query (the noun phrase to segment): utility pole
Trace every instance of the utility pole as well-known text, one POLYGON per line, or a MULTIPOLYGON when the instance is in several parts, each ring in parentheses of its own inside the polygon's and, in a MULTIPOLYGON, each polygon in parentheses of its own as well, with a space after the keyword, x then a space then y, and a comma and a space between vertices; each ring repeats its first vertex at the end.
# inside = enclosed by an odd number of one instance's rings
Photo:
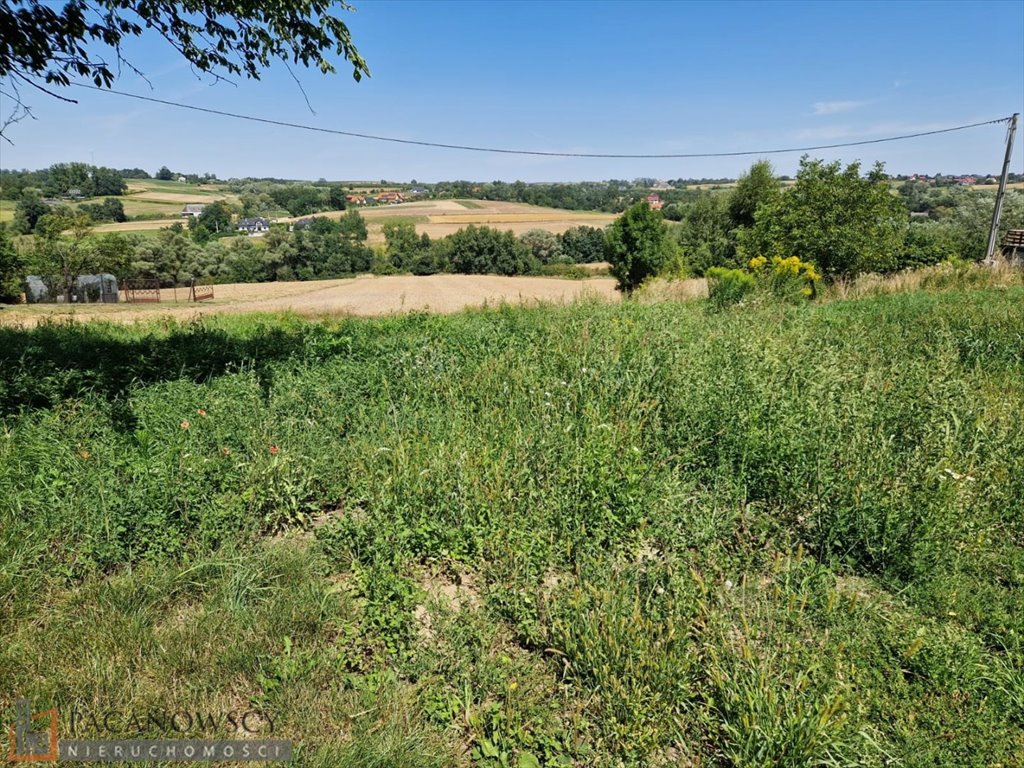
POLYGON ((998 235, 998 230, 1013 147, 1014 139, 1018 121, 1019 113, 1014 113, 1010 119, 1007 135, 1005 157, 996 198, 990 230, 988 245, 986 253, 986 261, 994 264, 994 257, 998 235))

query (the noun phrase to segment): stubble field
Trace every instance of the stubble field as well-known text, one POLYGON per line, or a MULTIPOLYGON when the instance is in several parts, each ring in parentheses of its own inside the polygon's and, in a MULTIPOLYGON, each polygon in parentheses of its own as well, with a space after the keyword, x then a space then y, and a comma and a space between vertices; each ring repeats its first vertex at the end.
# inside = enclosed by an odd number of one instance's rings
POLYGON ((445 313, 486 305, 570 302, 588 296, 617 301, 613 279, 602 277, 574 280, 547 277, 439 274, 430 276, 362 276, 337 280, 214 285, 214 300, 198 304, 188 302, 188 288, 162 289, 160 304, 129 304, 122 301, 117 304, 69 305, 61 304, 7 306, 0 310, 0 325, 34 325, 45 320, 72 319, 80 321, 105 320, 124 322, 169 317, 181 320, 202 315, 289 311, 301 315, 343 315, 374 316, 413 311, 445 313))

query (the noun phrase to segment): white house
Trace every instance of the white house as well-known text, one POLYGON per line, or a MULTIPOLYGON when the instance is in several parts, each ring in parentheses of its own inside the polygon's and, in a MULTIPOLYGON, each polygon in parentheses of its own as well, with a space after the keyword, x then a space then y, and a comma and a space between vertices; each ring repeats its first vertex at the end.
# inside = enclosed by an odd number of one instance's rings
POLYGON ((267 218, 262 217, 243 218, 236 224, 236 229, 241 232, 245 232, 250 236, 257 236, 265 233, 269 230, 270 222, 267 218))

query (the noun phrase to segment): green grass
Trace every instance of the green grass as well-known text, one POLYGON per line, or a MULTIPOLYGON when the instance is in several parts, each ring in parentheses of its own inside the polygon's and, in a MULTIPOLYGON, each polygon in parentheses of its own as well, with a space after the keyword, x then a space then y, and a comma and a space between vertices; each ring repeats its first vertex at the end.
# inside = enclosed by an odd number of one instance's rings
POLYGON ((128 182, 132 188, 141 187, 148 191, 159 192, 165 192, 203 196, 211 196, 221 198, 232 195, 222 185, 215 183, 199 185, 173 181, 163 181, 155 179, 148 179, 144 180, 129 180, 128 182))
POLYGON ((189 324, 57 325, 0 332, 0 718, 9 721, 14 694, 33 698, 38 708, 263 708, 275 717, 275 734, 296 741, 296 766, 648 766, 1007 766, 1024 764, 1024 427, 1024 288, 896 295, 820 305, 709 309, 707 302, 594 304, 314 322, 287 315, 224 317, 189 324))
POLYGON ((0 199, 0 222, 6 222, 11 220, 14 218, 16 207, 16 201, 0 199))
MULTIPOLYGON (((424 216, 406 215, 402 214, 400 215, 388 215, 370 216, 366 217, 367 224, 382 226, 387 223, 394 224, 425 224, 430 222, 430 216, 424 216)), ((380 210, 372 208, 368 210, 380 210)))

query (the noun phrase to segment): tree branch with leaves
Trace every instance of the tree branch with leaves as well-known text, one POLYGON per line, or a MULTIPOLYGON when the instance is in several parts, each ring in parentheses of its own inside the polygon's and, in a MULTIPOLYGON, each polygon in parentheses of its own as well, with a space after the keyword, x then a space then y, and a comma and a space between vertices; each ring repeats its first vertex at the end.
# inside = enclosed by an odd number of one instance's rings
POLYGON ((354 45, 349 28, 335 12, 354 10, 349 4, 332 0, 286 0, 275 2, 254 2, 250 0, 189 0, 177 3, 153 0, 68 0, 61 9, 35 0, 0 0, 0 89, 5 99, 13 105, 5 116, 0 116, 0 137, 11 124, 32 114, 22 99, 22 87, 27 86, 66 101, 76 101, 57 92, 81 79, 101 88, 110 88, 124 67, 143 76, 122 54, 122 42, 151 30, 163 37, 195 70, 222 79, 238 76, 255 79, 276 60, 334 74, 336 68, 330 57, 335 54, 351 64, 355 81, 369 74, 368 66, 354 45))

